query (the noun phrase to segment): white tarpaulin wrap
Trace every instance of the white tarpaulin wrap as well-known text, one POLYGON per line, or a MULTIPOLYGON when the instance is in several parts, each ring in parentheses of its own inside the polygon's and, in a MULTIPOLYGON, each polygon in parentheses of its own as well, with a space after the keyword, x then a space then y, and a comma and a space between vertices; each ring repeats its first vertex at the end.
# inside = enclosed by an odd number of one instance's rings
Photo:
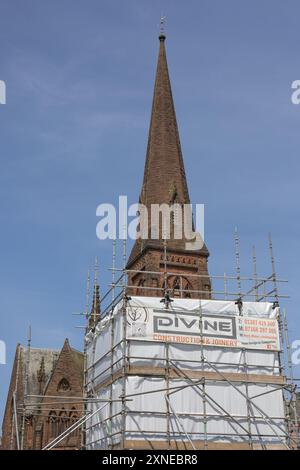
MULTIPOLYGON (((123 302, 116 306, 112 314, 99 322, 94 332, 89 332, 87 336, 87 393, 95 398, 119 400, 121 395, 129 398, 125 403, 125 415, 120 400, 109 404, 96 414, 88 425, 86 437, 88 449, 106 448, 120 444, 122 435, 129 440, 151 440, 166 441, 169 432, 172 440, 186 440, 182 427, 192 440, 203 440, 205 435, 207 441, 220 442, 248 442, 250 429, 253 442, 259 443, 282 444, 286 439, 283 396, 281 386, 267 381, 279 379, 279 347, 277 317, 279 308, 273 308, 273 303, 261 302, 243 302, 241 315, 235 302, 225 301, 185 299, 174 299, 169 309, 165 309, 159 298, 141 297, 132 297, 125 310, 123 302), (130 370, 167 370, 168 365, 191 375, 200 371, 209 373, 218 371, 220 375, 229 373, 254 374, 267 378, 259 383, 246 383, 235 378, 234 386, 225 380, 206 380, 204 389, 206 398, 204 410, 203 386, 197 386, 184 376, 166 378, 164 374, 160 376, 128 375, 124 380, 119 376, 125 363, 130 370), (179 388, 169 395, 169 408, 166 398, 166 390, 171 387, 179 388), (110 380, 114 373, 117 378, 110 387, 110 380), (251 407, 247 401, 247 396, 251 397, 251 407), (201 362, 202 353, 206 360, 201 362), (201 331, 203 340, 200 345, 201 331)), ((96 402, 87 406, 90 411, 94 411, 103 403, 96 402)))
MULTIPOLYGON (((189 387, 189 380, 171 380, 169 387, 178 387, 178 392, 170 394, 170 404, 176 415, 171 412, 168 429, 167 415, 168 411, 166 396, 166 380, 162 378, 129 376, 126 380, 126 394, 131 397, 126 404, 126 420, 122 423, 120 402, 113 404, 112 420, 109 419, 109 404, 95 416, 86 435, 88 449, 106 449, 110 444, 117 445, 121 440, 121 430, 125 429, 126 439, 140 441, 148 440, 165 441, 168 431, 172 440, 183 441, 187 440, 185 433, 193 440, 203 440, 205 435, 207 442, 245 443, 249 441, 249 425, 253 443, 260 444, 262 439, 265 445, 278 444, 285 442, 285 423, 282 391, 273 385, 255 384, 248 384, 248 395, 253 398, 251 408, 251 419, 248 420, 248 410, 246 397, 246 385, 241 383, 236 384, 236 389, 227 383, 208 383, 205 387, 206 398, 205 405, 206 419, 204 423, 204 407, 202 387, 189 387), (269 394, 269 399, 265 399, 265 393, 269 394), (108 436, 112 434, 111 442, 108 436)), ((121 394, 122 382, 119 378, 113 385, 113 395, 115 399, 121 394)), ((99 392, 96 397, 101 398, 109 397, 109 388, 105 388, 105 392, 99 392)), ((89 406, 92 412, 100 405, 96 403, 89 406)))

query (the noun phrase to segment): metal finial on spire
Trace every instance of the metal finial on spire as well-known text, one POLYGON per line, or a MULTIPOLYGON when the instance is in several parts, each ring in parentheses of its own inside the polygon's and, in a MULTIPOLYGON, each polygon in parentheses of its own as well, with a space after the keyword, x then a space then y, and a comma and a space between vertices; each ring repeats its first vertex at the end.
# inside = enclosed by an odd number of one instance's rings
POLYGON ((165 28, 166 16, 161 15, 160 20, 160 33, 159 38, 161 39, 165 39, 165 28))

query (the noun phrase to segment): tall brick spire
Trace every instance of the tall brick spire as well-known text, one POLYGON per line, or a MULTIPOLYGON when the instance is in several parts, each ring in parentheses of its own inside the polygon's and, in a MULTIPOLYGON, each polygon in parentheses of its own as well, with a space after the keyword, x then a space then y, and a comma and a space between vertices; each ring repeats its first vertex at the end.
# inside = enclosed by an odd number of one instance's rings
MULTIPOLYGON (((159 51, 155 82, 150 125, 143 182, 140 197, 140 202, 147 207, 149 216, 151 213, 150 209, 152 204, 189 204, 190 202, 175 111, 165 49, 165 36, 162 31, 159 37, 159 51)), ((161 270, 156 258, 162 255, 163 249, 163 241, 161 233, 159 239, 151 239, 151 218, 149 217, 149 232, 147 240, 136 239, 127 264, 128 269, 161 270)), ((190 269, 187 265, 184 269, 193 272, 198 271, 194 257, 201 258, 202 270, 207 275, 206 261, 207 263, 208 252, 205 246, 200 250, 190 252, 191 257, 180 259, 177 255, 183 256, 188 254, 184 238, 178 240, 171 237, 167 242, 167 248, 170 259, 176 259, 180 261, 173 261, 173 266, 186 265, 188 260, 194 267, 190 269)), ((140 275, 131 280, 145 286, 145 280, 141 281, 140 275)), ((208 278, 205 289, 210 285, 208 278)), ((161 283, 158 279, 159 288, 161 283)))
POLYGON ((151 118, 148 141, 147 153, 143 184, 141 194, 141 201, 147 206, 154 203, 165 203, 169 204, 172 197, 171 190, 176 187, 176 194, 178 202, 183 203, 190 203, 184 167, 175 110, 173 100, 166 55, 165 46, 165 35, 159 35, 160 44, 152 108, 151 118))

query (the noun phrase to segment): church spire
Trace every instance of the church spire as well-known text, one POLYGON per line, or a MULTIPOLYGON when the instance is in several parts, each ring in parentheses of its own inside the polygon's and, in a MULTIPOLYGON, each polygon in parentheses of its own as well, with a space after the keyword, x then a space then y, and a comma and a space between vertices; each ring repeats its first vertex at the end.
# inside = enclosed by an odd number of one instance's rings
POLYGON ((150 126, 148 140, 147 152, 144 176, 140 199, 147 207, 154 203, 171 203, 170 191, 176 186, 177 199, 179 203, 189 203, 189 197, 183 161, 180 141, 172 92, 168 69, 165 45, 165 34, 161 32, 159 38, 160 43, 155 83, 150 126))
MULTIPOLYGON (((148 239, 137 238, 135 242, 126 267, 133 270, 161 271, 161 261, 164 251, 164 243, 162 231, 159 230, 159 238, 151 238, 151 206, 165 204, 169 206, 190 204, 190 201, 182 153, 180 140, 172 92, 168 68, 165 45, 166 35, 161 27, 159 38, 159 49, 149 132, 143 182, 140 195, 140 203, 146 207, 148 212, 148 239)), ((167 241, 167 249, 175 269, 184 269, 186 273, 203 274, 208 277, 207 269, 207 258, 209 254, 205 245, 201 249, 188 251, 186 247, 187 239, 172 236, 172 226, 171 228, 170 237, 167 241)), ((148 281, 137 276, 132 276, 132 284, 137 285, 146 285, 148 281)), ((206 292, 210 290, 210 282, 208 278, 204 287, 206 292)), ((157 285, 160 285, 160 278, 157 278, 157 285)))
MULTIPOLYGON (((190 204, 190 201, 184 165, 177 122, 169 74, 166 54, 164 29, 161 28, 159 38, 159 50, 155 82, 146 158, 143 182, 139 201, 148 209, 148 222, 149 240, 136 239, 135 243, 128 261, 128 267, 144 249, 150 245, 162 248, 163 244, 162 237, 158 240, 152 239, 150 235, 151 227, 151 204, 164 204, 171 205, 175 203, 181 205, 190 204)), ((170 240, 168 242, 168 249, 175 248, 185 251, 185 240, 170 240)), ((205 245, 201 252, 208 254, 205 245)))

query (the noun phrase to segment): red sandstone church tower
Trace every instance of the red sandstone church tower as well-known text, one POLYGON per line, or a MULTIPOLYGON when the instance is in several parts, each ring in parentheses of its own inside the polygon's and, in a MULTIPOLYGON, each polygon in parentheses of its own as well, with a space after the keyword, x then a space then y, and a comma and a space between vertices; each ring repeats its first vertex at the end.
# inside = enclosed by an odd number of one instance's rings
POLYGON ((174 237, 174 225, 170 230, 170 238, 165 241, 161 230, 157 239, 151 238, 150 232, 154 222, 150 220, 151 206, 157 204, 165 204, 169 206, 178 205, 182 206, 190 204, 190 201, 173 99, 167 63, 165 47, 165 35, 161 33, 159 37, 160 44, 155 83, 144 176, 140 197, 140 202, 148 209, 148 230, 149 238, 137 238, 129 257, 127 265, 129 286, 135 286, 128 291, 133 295, 161 296, 164 286, 168 288, 171 295, 193 298, 210 298, 211 287, 207 265, 209 253, 205 245, 200 249, 195 250, 187 248, 185 237, 178 239, 174 237), (167 287, 165 277, 162 273, 167 270, 167 287))

